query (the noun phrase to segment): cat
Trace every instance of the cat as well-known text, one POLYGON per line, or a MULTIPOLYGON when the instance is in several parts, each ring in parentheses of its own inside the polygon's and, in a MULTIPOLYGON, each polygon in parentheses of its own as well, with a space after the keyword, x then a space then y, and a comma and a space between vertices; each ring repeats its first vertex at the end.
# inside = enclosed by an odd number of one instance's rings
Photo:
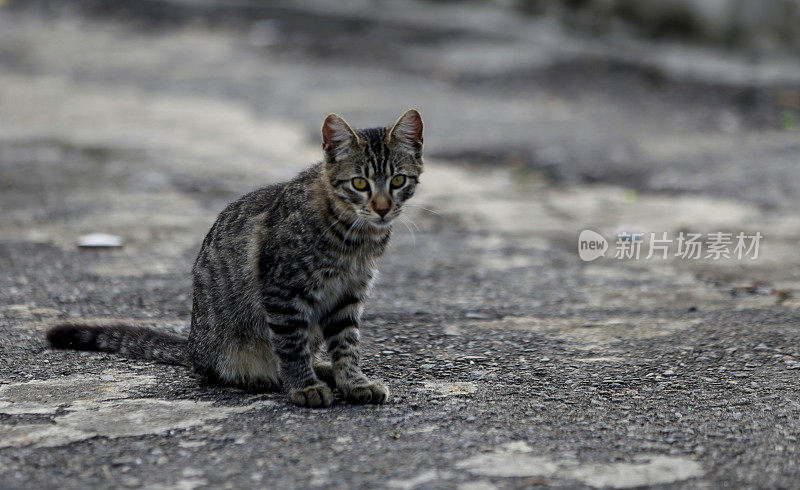
POLYGON ((253 389, 285 389, 292 404, 308 407, 324 407, 332 405, 334 387, 348 403, 386 403, 390 392, 382 382, 366 378, 360 367, 360 316, 377 273, 377 262, 389 244, 392 222, 400 215, 404 203, 413 196, 422 171, 423 123, 419 111, 410 108, 390 127, 355 130, 339 115, 329 114, 322 127, 324 159, 287 182, 268 186, 243 196, 223 210, 204 239, 193 268, 193 304, 189 338, 157 330, 122 324, 92 325, 65 322, 56 325, 46 333, 52 347, 110 352, 191 367, 204 381, 253 389), (318 357, 324 343, 332 362, 322 362, 318 357))

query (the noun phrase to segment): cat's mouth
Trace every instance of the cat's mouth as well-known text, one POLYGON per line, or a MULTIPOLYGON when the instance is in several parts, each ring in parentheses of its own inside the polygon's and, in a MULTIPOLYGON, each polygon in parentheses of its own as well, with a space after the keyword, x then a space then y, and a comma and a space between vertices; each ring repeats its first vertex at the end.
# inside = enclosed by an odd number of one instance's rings
POLYGON ((399 213, 394 211, 390 212, 383 216, 381 216, 373 212, 362 211, 356 214, 363 220, 365 226, 367 226, 375 230, 383 230, 392 226, 394 219, 398 217, 399 213))
POLYGON ((382 217, 370 218, 369 223, 374 227, 382 229, 391 226, 394 217, 385 216, 387 217, 382 217))

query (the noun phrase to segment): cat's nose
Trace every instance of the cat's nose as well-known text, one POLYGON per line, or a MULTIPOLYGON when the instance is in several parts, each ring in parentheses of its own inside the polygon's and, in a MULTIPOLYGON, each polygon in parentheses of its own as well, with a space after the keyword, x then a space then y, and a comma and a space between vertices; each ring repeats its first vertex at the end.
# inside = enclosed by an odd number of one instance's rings
POLYGON ((391 207, 391 201, 386 197, 378 195, 374 198, 372 202, 372 207, 374 211, 382 217, 384 217, 390 211, 391 207))

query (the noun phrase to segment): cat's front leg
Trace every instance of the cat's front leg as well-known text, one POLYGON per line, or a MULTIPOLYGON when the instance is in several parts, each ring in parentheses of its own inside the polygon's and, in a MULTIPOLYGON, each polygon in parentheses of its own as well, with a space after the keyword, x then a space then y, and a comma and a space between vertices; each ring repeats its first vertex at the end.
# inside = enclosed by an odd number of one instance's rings
POLYGON ((335 383, 348 402, 360 404, 368 403, 381 404, 388 400, 389 392, 385 385, 379 381, 370 381, 362 372, 360 368, 360 344, 359 321, 360 305, 352 302, 343 306, 337 306, 320 322, 332 363, 332 367, 335 383))
POLYGON ((316 376, 312 367, 312 356, 309 346, 309 326, 307 320, 295 318, 290 318, 285 315, 273 315, 269 324, 273 334, 272 339, 275 351, 279 361, 281 381, 288 392, 291 402, 299 406, 314 407, 325 407, 330 406, 333 400, 331 389, 316 376))

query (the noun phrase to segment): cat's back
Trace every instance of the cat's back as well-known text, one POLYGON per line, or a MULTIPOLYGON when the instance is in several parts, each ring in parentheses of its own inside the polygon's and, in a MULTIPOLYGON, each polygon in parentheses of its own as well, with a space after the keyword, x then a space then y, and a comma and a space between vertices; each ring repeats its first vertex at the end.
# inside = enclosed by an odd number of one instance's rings
POLYGON ((227 205, 219 214, 204 239, 193 268, 195 274, 210 267, 214 266, 216 262, 238 262, 247 257, 249 245, 254 234, 258 232, 258 225, 274 206, 278 198, 288 184, 284 182, 267 186, 253 191, 244 195, 227 205))
POLYGON ((236 225, 240 225, 250 219, 268 212, 274 206, 280 195, 290 182, 283 182, 270 185, 253 191, 242 196, 228 205, 218 216, 215 224, 224 228, 233 227, 232 231, 236 231, 236 225))
POLYGON ((305 203, 309 198, 310 188, 319 171, 319 165, 315 165, 300 173, 291 180, 270 185, 256 190, 244 195, 230 204, 220 213, 215 224, 223 230, 237 232, 241 231, 241 227, 247 224, 248 220, 259 219, 259 223, 251 223, 252 225, 272 222, 305 203))
POLYGON ((195 272, 208 266, 210 261, 240 262, 244 260, 254 260, 265 239, 280 229, 288 214, 299 208, 304 208, 303 204, 309 199, 310 188, 319 171, 319 165, 314 165, 287 181, 270 185, 253 191, 242 196, 225 207, 220 213, 205 238, 194 266, 195 272))

